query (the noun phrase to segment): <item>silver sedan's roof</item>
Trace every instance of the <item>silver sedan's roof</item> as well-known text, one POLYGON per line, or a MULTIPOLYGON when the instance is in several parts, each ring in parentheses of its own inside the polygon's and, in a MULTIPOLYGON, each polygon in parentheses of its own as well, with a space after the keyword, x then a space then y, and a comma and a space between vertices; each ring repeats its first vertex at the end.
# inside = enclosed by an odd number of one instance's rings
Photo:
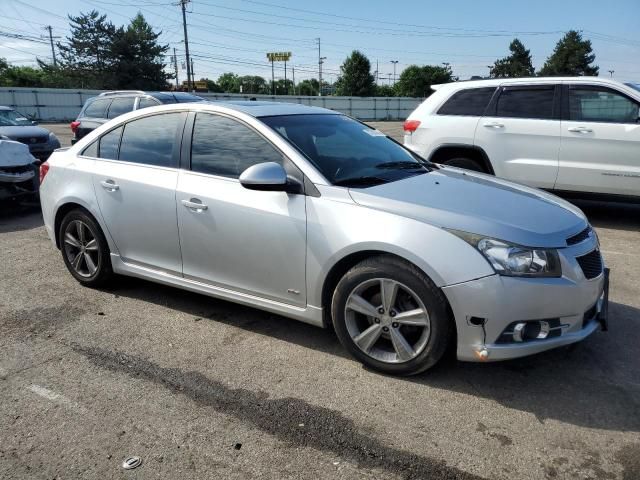
POLYGON ((284 115, 307 114, 341 114, 332 110, 319 107, 308 106, 299 104, 262 101, 213 101, 208 102, 242 112, 255 117, 260 117, 284 115))

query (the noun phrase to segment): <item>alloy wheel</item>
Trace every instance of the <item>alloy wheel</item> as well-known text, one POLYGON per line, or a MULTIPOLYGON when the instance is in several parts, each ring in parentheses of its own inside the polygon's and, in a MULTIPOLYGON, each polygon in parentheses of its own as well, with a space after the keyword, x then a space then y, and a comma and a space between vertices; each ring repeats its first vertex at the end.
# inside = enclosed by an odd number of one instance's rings
POLYGON ((347 330, 353 341, 365 354, 379 361, 387 363, 402 363, 407 362, 418 356, 425 348, 430 336, 431 326, 428 312, 423 302, 410 288, 398 281, 386 278, 374 278, 366 281, 355 287, 349 295, 345 307, 345 317, 347 330))
POLYGON ((77 219, 70 222, 66 227, 64 234, 64 249, 67 260, 75 272, 79 275, 86 278, 92 277, 98 269, 100 256, 99 245, 95 234, 87 224, 77 219))

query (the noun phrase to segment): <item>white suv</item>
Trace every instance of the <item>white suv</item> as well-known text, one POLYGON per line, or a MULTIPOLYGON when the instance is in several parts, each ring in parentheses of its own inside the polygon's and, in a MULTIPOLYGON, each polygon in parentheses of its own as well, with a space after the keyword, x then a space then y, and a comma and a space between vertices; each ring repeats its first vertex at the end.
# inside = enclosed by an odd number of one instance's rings
POLYGON ((431 161, 488 173, 529 185, 555 191, 614 195, 619 198, 640 199, 640 92, 628 85, 596 77, 538 78, 502 79, 462 82, 433 86, 434 93, 410 115, 404 125, 406 146, 431 161))

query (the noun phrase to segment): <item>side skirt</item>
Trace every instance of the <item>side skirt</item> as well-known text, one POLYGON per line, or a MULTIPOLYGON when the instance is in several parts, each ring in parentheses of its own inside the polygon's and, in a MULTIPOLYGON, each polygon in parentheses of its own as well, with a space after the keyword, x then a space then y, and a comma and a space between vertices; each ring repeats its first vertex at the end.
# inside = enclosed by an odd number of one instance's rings
POLYGON ((304 308, 298 307, 248 294, 200 282, 153 269, 124 262, 119 255, 111 253, 111 261, 114 272, 120 274, 144 279, 158 283, 179 288, 252 307, 298 320, 319 327, 324 328, 322 308, 309 305, 304 308))

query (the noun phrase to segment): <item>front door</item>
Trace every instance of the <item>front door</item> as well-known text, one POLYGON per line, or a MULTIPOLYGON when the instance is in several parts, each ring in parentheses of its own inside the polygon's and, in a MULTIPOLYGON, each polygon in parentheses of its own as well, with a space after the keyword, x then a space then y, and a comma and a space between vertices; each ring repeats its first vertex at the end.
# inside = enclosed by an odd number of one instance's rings
POLYGON ((627 195, 640 195, 640 142, 639 103, 626 95, 611 88, 602 86, 576 84, 567 86, 565 90, 567 97, 565 118, 562 122, 562 140, 560 152, 559 172, 555 188, 559 190, 564 190, 627 195))
POLYGON ((179 139, 186 113, 168 113, 139 118, 100 137, 93 179, 98 204, 105 223, 123 261, 180 275, 182 268, 175 202, 175 190, 178 178, 179 139))
POLYGON ((280 192, 256 191, 245 189, 237 179, 245 169, 254 164, 274 161, 292 167, 279 151, 267 140, 247 125, 229 117, 206 113, 196 113, 193 129, 189 168, 180 171, 176 197, 184 276, 220 287, 298 306, 306 305, 305 265, 306 259, 306 227, 305 196, 280 192))
POLYGON ((526 85, 524 86, 505 86, 500 88, 496 98, 492 101, 485 116, 481 118, 476 127, 475 144, 485 151, 493 166, 496 176, 541 188, 553 188, 558 170, 558 154, 560 146, 559 102, 556 107, 556 85, 526 85))

